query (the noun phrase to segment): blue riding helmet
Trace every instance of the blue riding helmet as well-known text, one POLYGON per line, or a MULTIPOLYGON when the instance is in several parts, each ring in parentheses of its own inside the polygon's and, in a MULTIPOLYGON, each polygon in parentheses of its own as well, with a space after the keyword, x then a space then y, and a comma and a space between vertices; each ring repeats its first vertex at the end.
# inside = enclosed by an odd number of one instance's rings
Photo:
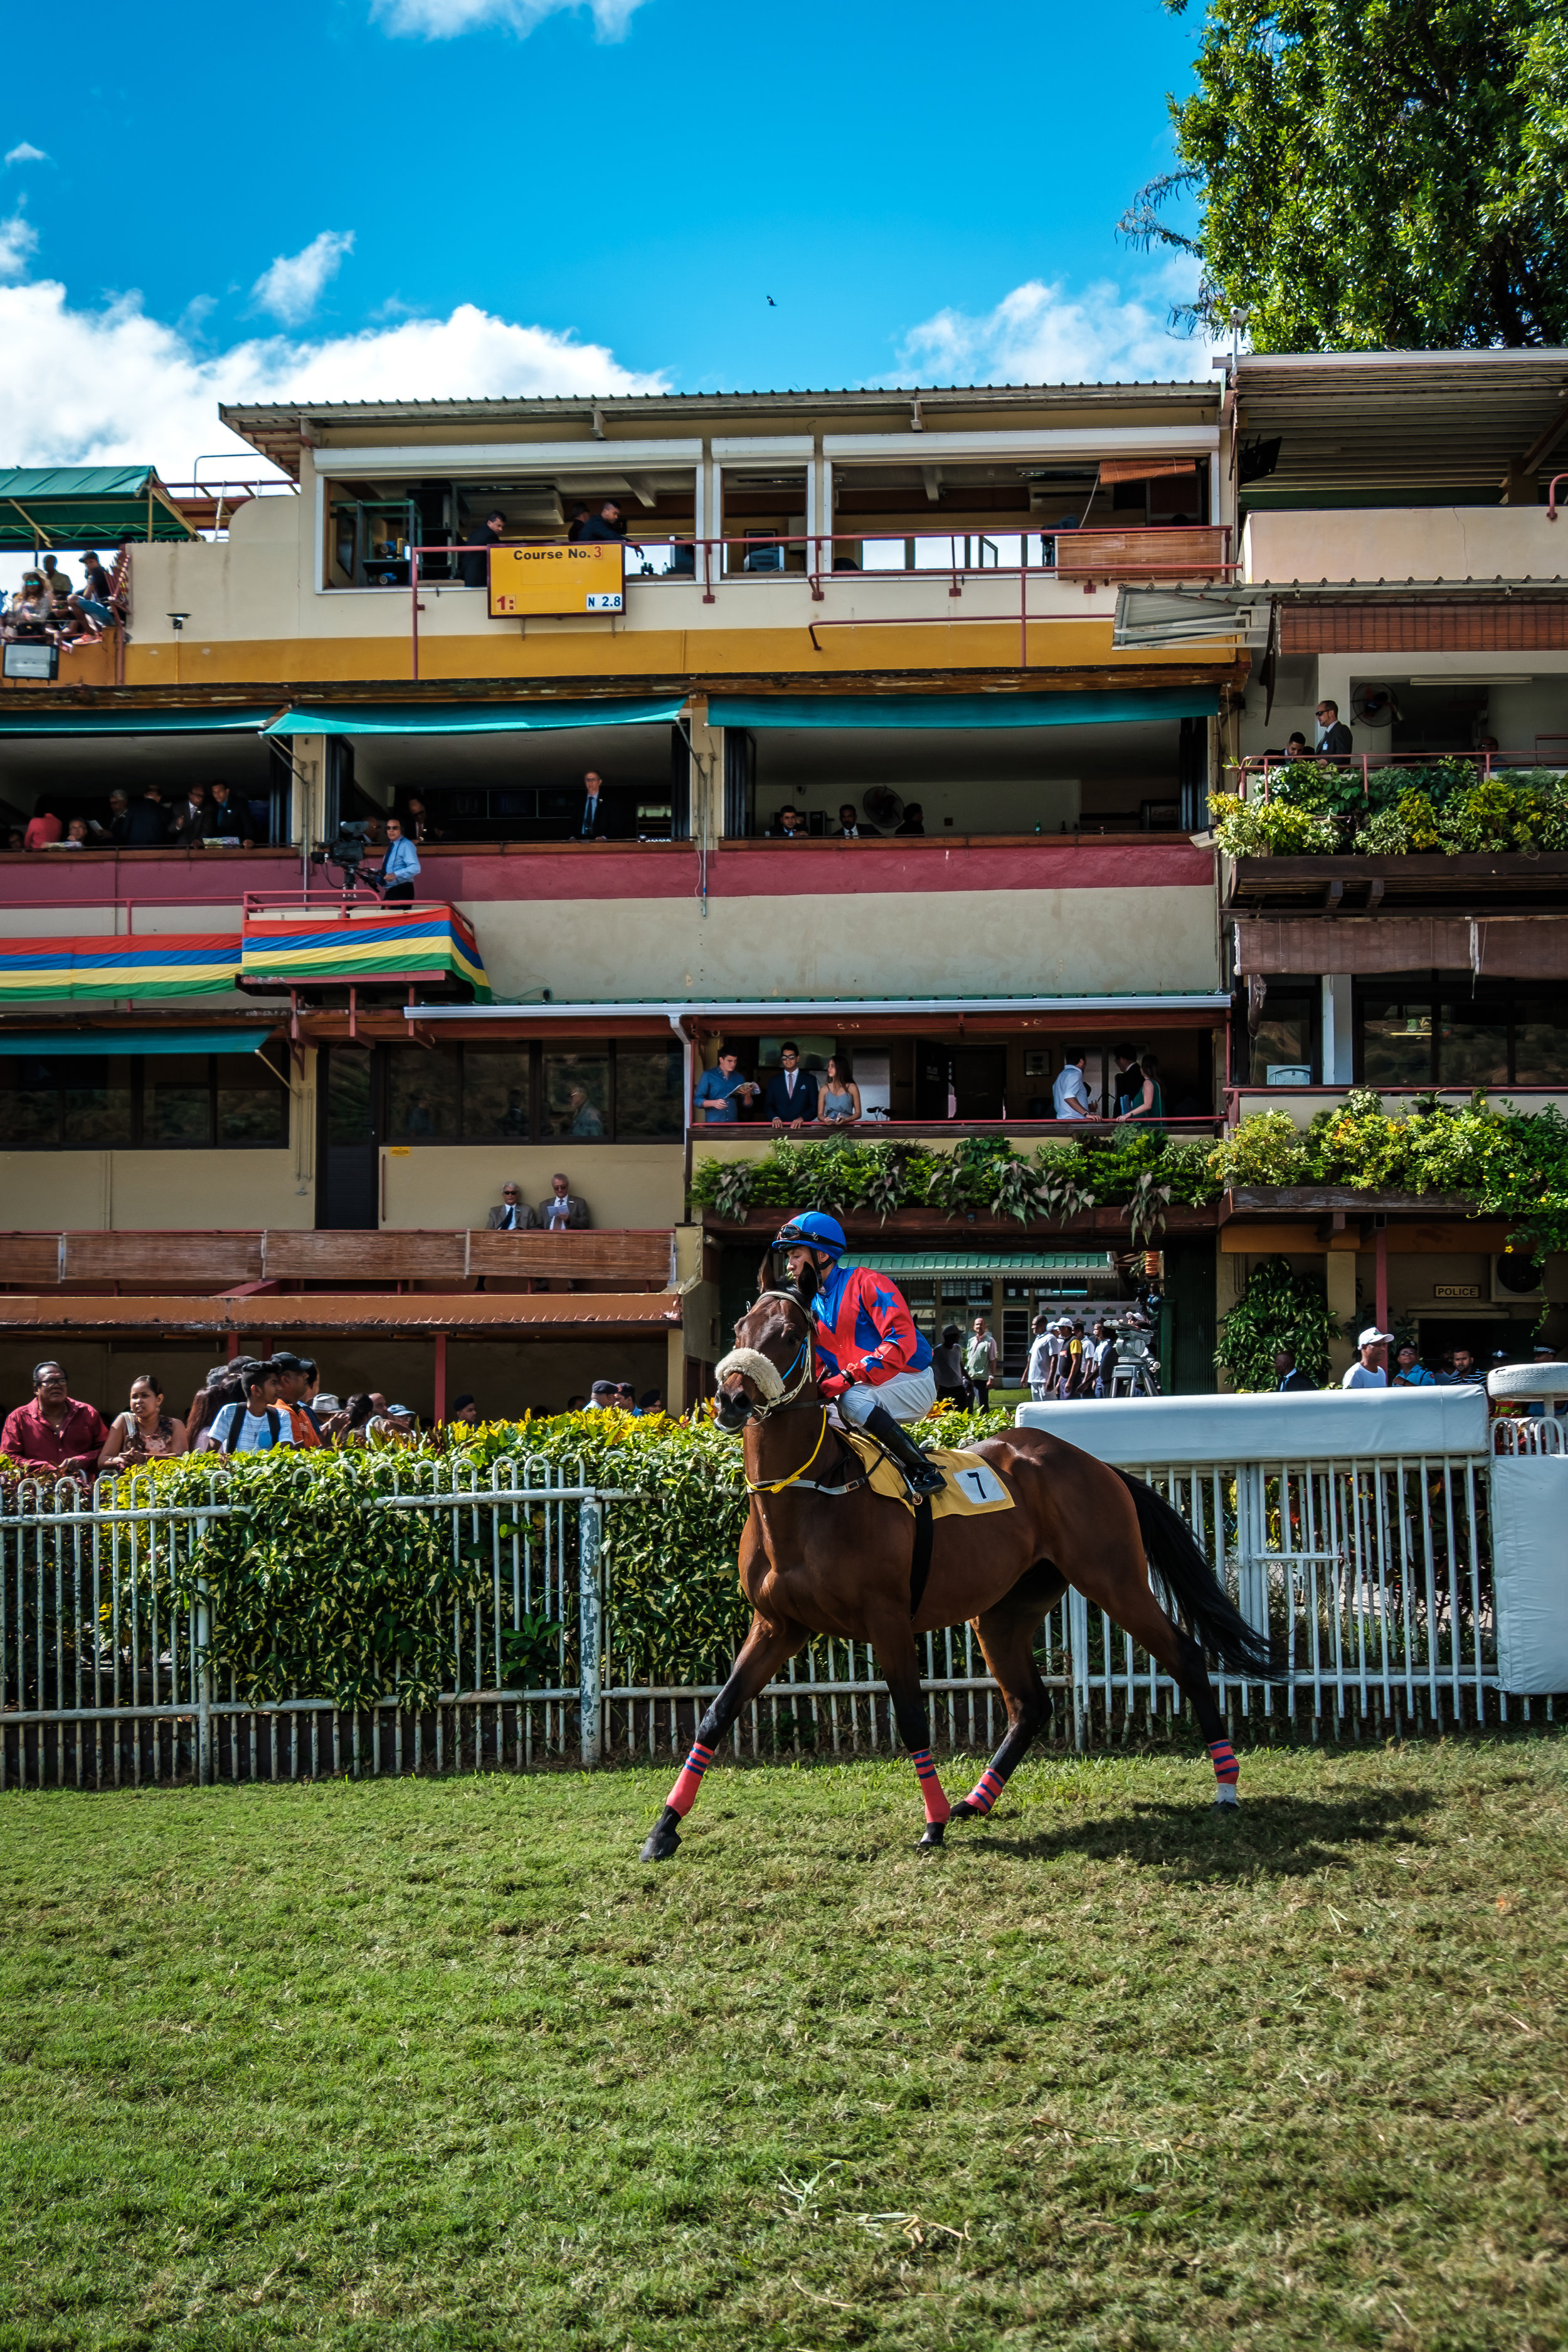
POLYGON ((790 1220, 776 1234, 772 1246, 775 1249, 803 1246, 837 1258, 848 1249, 847 1238, 839 1222, 824 1213, 809 1212, 790 1220))

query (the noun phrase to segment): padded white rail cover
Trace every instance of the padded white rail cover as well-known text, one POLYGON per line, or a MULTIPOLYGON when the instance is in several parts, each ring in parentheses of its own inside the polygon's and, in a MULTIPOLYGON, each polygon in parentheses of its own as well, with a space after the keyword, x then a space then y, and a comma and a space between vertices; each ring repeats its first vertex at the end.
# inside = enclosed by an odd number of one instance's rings
POLYGON ((1568 1692, 1568 1455, 1502 1457, 1492 1464, 1492 1538, 1500 1688, 1512 1696, 1551 1695, 1568 1692))
POLYGON ((1479 1384, 1454 1388, 1121 1399, 1019 1404, 1015 1425, 1047 1430, 1106 1463, 1122 1466, 1363 1460, 1379 1457, 1486 1454, 1489 1444, 1486 1389, 1479 1384))

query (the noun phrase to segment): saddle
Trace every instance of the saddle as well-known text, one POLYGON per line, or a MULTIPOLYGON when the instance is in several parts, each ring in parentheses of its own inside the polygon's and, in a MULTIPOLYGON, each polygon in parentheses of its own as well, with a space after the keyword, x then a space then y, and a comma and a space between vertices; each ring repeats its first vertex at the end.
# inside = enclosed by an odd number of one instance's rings
MULTIPOLYGON (((960 1449, 931 1450, 927 1457, 944 1472, 943 1490, 929 1499, 932 1517, 983 1515, 1013 1508, 1016 1499, 995 1470, 975 1453, 960 1449)), ((900 1501, 913 1514, 917 1507, 901 1471, 878 1444, 851 1424, 841 1424, 837 1433, 860 1461, 867 1483, 874 1493, 900 1501)))

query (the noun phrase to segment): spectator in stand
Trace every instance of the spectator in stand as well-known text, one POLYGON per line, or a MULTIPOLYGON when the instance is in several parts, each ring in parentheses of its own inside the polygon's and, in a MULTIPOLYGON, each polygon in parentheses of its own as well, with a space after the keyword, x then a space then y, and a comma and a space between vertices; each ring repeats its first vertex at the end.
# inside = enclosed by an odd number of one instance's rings
POLYGON ((118 617, 114 607, 110 575, 102 565, 96 551, 87 550, 82 558, 83 585, 75 601, 79 610, 100 629, 112 626, 118 617))
POLYGON ((984 1412, 988 1409, 990 1387, 997 1375, 999 1354, 994 1339, 990 1332, 986 1317, 983 1314, 975 1317, 964 1355, 964 1367, 973 1409, 984 1412))
POLYGON ((1326 698, 1317 706, 1315 716, 1318 723, 1317 752, 1321 755, 1331 756, 1350 753, 1353 749, 1353 739, 1350 729, 1340 721, 1338 703, 1331 698, 1326 698))
POLYGON ((588 1229, 592 1222, 586 1201, 570 1191, 568 1179, 563 1172, 552 1174, 551 1195, 537 1206, 537 1222, 541 1228, 552 1232, 588 1229))
POLYGON ((40 807, 26 824, 24 837, 26 850, 37 851, 52 846, 61 839, 64 829, 60 818, 53 811, 40 807))
POLYGON ((1392 1385, 1414 1388, 1437 1384, 1436 1377, 1421 1364, 1417 1347, 1414 1341, 1407 1341, 1400 1345, 1396 1352, 1396 1368, 1392 1385))
POLYGON ((26 846, 25 829, 14 826, 9 829, 7 843, 7 853, 12 854, 25 854, 26 846))
POLYGON ((410 795, 405 802, 405 814, 403 821, 405 836, 416 845, 444 839, 444 835, 429 820, 425 802, 417 795, 410 795))
POLYGON ((755 1083, 739 1075, 738 1056, 733 1049, 726 1047, 720 1053, 715 1067, 703 1072, 695 1089, 694 1105, 698 1116, 706 1124, 732 1123, 738 1119, 737 1102, 746 1110, 762 1090, 755 1083))
POLYGON ((243 847, 247 848, 253 845, 254 835, 248 803, 243 795, 237 794, 229 784, 219 780, 213 780, 209 792, 210 807, 207 839, 236 841, 243 847))
POLYGON ((1110 1093, 1115 1115, 1119 1117, 1130 1109, 1134 1102, 1142 1098, 1143 1075, 1135 1046, 1120 1043, 1113 1048, 1114 1074, 1110 1093))
POLYGON ((817 1113, 817 1083, 815 1076, 801 1069, 797 1046, 791 1041, 781 1046, 781 1071, 769 1082, 764 1099, 764 1116, 771 1118, 775 1134, 787 1128, 797 1130, 804 1125, 815 1122, 817 1113))
POLYGON ((1094 1322, 1091 1337, 1092 1361, 1092 1393, 1097 1400, 1108 1399, 1112 1395, 1114 1376, 1119 1353, 1114 1328, 1100 1318, 1094 1322))
POLYGON ((109 821, 106 830, 110 839, 118 844, 123 844, 128 831, 130 804, 128 795, 123 790, 116 788, 109 795, 109 821))
POLYGON ((74 589, 74 582, 70 576, 59 569, 58 557, 52 553, 42 556, 41 567, 46 593, 53 603, 70 598, 74 589))
POLYGON ((1048 1318, 1040 1314, 1034 1319, 1030 1349, 1026 1369, 1026 1379, 1033 1402, 1049 1401, 1054 1390, 1052 1368, 1054 1357, 1054 1332, 1048 1318))
POLYGON ((1436 1376, 1436 1384, 1448 1386, 1473 1385, 1480 1381, 1481 1375, 1472 1350, 1466 1346, 1458 1345, 1451 1350, 1450 1366, 1436 1376))
POLYGON ((390 815, 386 821, 387 850, 378 877, 383 902, 411 902, 415 895, 415 882, 421 871, 421 862, 412 841, 407 838, 400 818, 390 815))
POLYGON ((580 499, 574 502, 572 519, 567 530, 567 544, 579 544, 584 541, 591 515, 591 508, 585 500, 580 499))
POLYGON ((1059 1391, 1062 1401, 1079 1401, 1087 1393, 1086 1367, 1091 1371, 1092 1360, 1086 1343, 1084 1321, 1076 1318, 1072 1322, 1063 1361, 1064 1372, 1059 1391))
POLYGON ((656 1388, 644 1392, 637 1401, 637 1411, 638 1417, 664 1417, 666 1410, 661 1391, 656 1388))
POLYGON ((199 848, 206 836, 209 812, 206 784, 198 781, 190 784, 184 798, 175 804, 170 822, 169 837, 179 845, 188 848, 199 848))
POLYGON ((152 1459, 173 1458, 187 1453, 186 1425, 165 1412, 163 1392, 154 1375, 144 1373, 132 1380, 129 1409, 117 1415, 110 1426, 98 1459, 100 1470, 132 1468, 152 1459))
POLYGON ((242 1392, 232 1378, 232 1366, 226 1361, 209 1369, 201 1386, 195 1391, 184 1419, 188 1451, 205 1450, 202 1441, 218 1410, 226 1403, 238 1400, 242 1392))
POLYGON ((391 1403, 382 1412, 370 1415, 363 1426, 364 1443, 373 1445, 413 1445, 418 1435, 416 1417, 411 1408, 400 1403, 391 1403))
POLYGON ((322 1433, 324 1443, 363 1445, 364 1431, 375 1410, 376 1399, 367 1392, 357 1392, 350 1395, 344 1407, 329 1420, 322 1433))
POLYGON ((598 772, 590 770, 584 776, 584 800, 573 837, 601 842, 610 838, 610 816, 602 778, 598 772))
POLYGON ((1288 1343, 1281 1342, 1275 1348, 1274 1365, 1278 1393, 1317 1393, 1317 1386, 1307 1375, 1297 1368, 1295 1351, 1288 1343))
POLYGON ((70 1396, 63 1369, 56 1360, 43 1360, 32 1369, 33 1402, 8 1413, 0 1434, 0 1452, 18 1465, 55 1469, 86 1478, 95 1471, 108 1431, 97 1409, 70 1396))
POLYGON ((805 819, 793 804, 785 803, 778 812, 773 825, 768 828, 766 838, 795 840, 808 838, 808 829, 805 819))
POLYGON ((924 837, 923 805, 915 801, 906 803, 903 818, 895 829, 895 836, 916 837, 924 837))
POLYGON ((1131 1097, 1127 1109, 1119 1114, 1121 1120, 1158 1121, 1163 1116, 1163 1102, 1159 1061, 1152 1052, 1146 1048, 1141 1052, 1138 1065, 1141 1081, 1138 1092, 1131 1097))
POLYGON ((290 1415, 279 1404, 279 1369, 271 1360, 248 1360, 238 1372, 245 1391, 244 1402, 225 1405, 212 1423, 209 1433, 214 1449, 226 1458, 283 1447, 293 1448, 296 1444, 290 1415))
POLYGON ((124 843, 127 847, 162 846, 168 838, 170 814, 163 803, 161 787, 154 782, 145 787, 142 798, 131 803, 128 811, 124 843))
POLYGON ((881 838, 878 829, 863 823, 858 817, 852 803, 845 803, 840 806, 838 813, 837 837, 846 839, 881 838))
POLYGON ((464 1392, 454 1399, 448 1419, 450 1425, 470 1427, 479 1426, 480 1419, 475 1398, 471 1392, 464 1392))
POLYGON ((486 518, 481 529, 471 532, 472 548, 458 556, 458 572, 462 584, 483 589, 488 585, 489 555, 492 551, 502 544, 506 520, 500 510, 492 510, 486 518))
POLYGON ((1065 1050, 1063 1066, 1053 1083, 1054 1117, 1059 1121, 1082 1120, 1095 1116, 1095 1107, 1087 1088, 1084 1074, 1086 1049, 1074 1045, 1065 1050))
POLYGON ((596 515, 590 515, 584 520, 580 534, 580 543, 614 542, 624 541, 626 538, 626 526, 619 505, 612 499, 606 499, 596 515))
POLYGON ((862 1116, 861 1097, 847 1057, 836 1054, 828 1056, 826 1071, 818 1090, 817 1112, 819 1123, 846 1129, 855 1125, 862 1116))
POLYGON ((1306 737, 1299 732, 1294 732, 1288 738, 1285 757, 1290 762, 1306 759, 1309 755, 1309 747, 1306 737))
POLYGON ((513 1180, 503 1184, 501 1202, 489 1210, 487 1217, 487 1231, 521 1231, 531 1228, 535 1222, 532 1211, 522 1202, 520 1184, 513 1180))
POLYGON ((1344 1391, 1361 1390, 1384 1390, 1389 1386, 1386 1367, 1386 1349, 1393 1336, 1373 1326, 1362 1330, 1358 1339, 1358 1360, 1342 1375, 1342 1387, 1344 1391))
POLYGON ((272 1360, 277 1374, 278 1402, 289 1425, 294 1444, 306 1451, 320 1447, 320 1433, 308 1407, 309 1393, 316 1384, 314 1365, 289 1351, 277 1351, 272 1360))
POLYGON ((569 1396, 564 1409, 568 1412, 577 1412, 586 1410, 588 1401, 581 1392, 569 1396))
POLYGON ((938 1402, 961 1410, 967 1409, 969 1400, 963 1368, 963 1335, 958 1325, 949 1323, 943 1328, 940 1343, 932 1351, 932 1372, 936 1382, 938 1402))
POLYGON ((14 635, 23 639, 45 639, 50 634, 52 612, 51 602, 41 572, 31 571, 23 572, 20 592, 6 615, 14 635))
POLYGON ((619 1384, 606 1379, 593 1381, 584 1411, 601 1411, 616 1409, 620 1392, 619 1384))
POLYGON ((83 849, 89 845, 88 839, 88 820, 83 817, 78 816, 70 819, 66 837, 51 846, 60 849, 83 849))

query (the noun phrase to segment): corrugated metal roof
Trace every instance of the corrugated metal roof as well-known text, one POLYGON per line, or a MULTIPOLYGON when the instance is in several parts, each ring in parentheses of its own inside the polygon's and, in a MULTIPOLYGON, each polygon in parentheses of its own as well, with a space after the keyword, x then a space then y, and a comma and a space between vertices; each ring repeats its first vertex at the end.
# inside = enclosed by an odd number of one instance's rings
POLYGON ((968 1253, 882 1251, 872 1249, 847 1254, 841 1262, 847 1267, 862 1266, 894 1276, 916 1278, 956 1275, 1074 1274, 1105 1276, 1115 1270, 1114 1253, 1036 1252, 1009 1253, 982 1249, 968 1253))
POLYGON ((187 1334, 306 1335, 319 1333, 382 1332, 412 1336, 473 1329, 542 1337, 566 1336, 575 1329, 640 1329, 651 1335, 680 1325, 680 1301, 668 1294, 582 1293, 417 1295, 329 1293, 231 1297, 0 1295, 0 1330, 79 1331, 187 1334))
POLYGON ((15 468, 0 472, 0 548, 31 550, 36 546, 60 550, 108 547, 127 532, 138 540, 192 540, 197 533, 172 500, 151 466, 128 467, 15 468))

